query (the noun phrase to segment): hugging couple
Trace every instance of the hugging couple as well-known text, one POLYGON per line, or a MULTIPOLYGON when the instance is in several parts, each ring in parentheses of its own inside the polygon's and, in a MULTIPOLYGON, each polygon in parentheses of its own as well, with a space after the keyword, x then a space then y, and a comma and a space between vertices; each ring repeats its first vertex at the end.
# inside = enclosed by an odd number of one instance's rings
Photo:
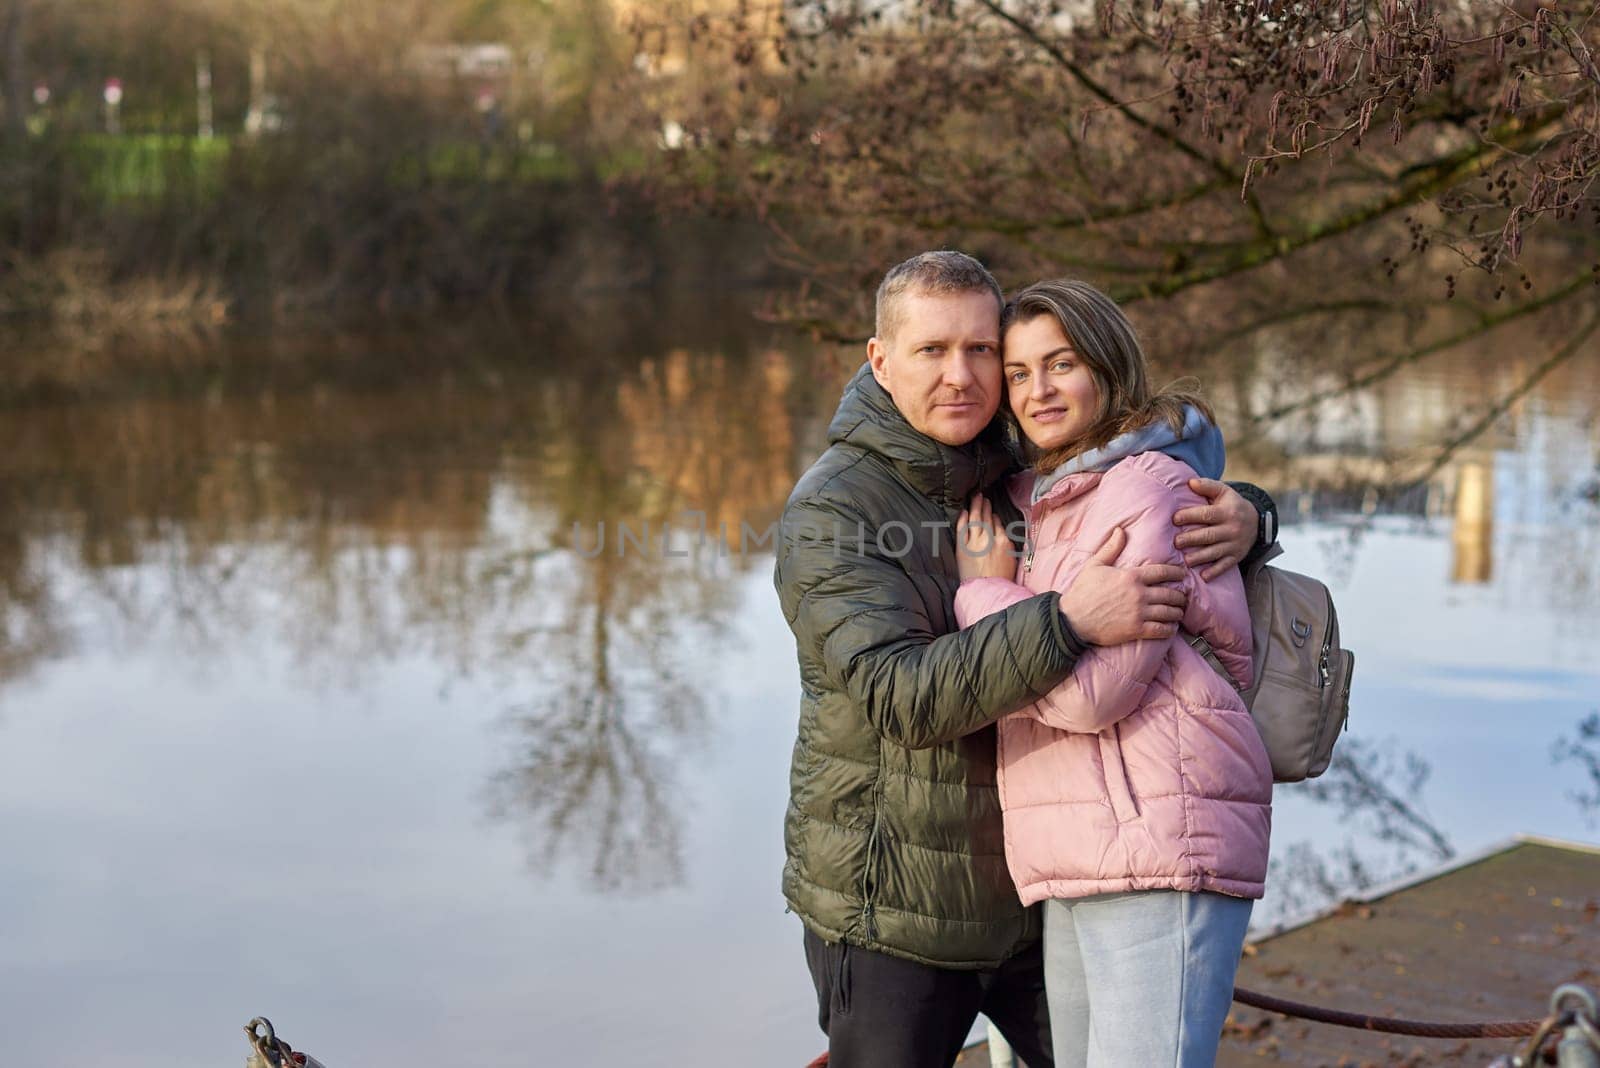
POLYGON ((1212 1065, 1253 901, 1261 895, 1267 866, 1272 776, 1265 748, 1233 685, 1250 682, 1251 632, 1239 564, 1272 543, 1273 503, 1255 487, 1222 484, 1223 442, 1205 402, 1182 389, 1153 390, 1139 340, 1114 302, 1081 281, 1040 281, 1005 301, 992 274, 966 254, 928 251, 891 269, 879 288, 868 362, 846 386, 823 454, 798 482, 784 512, 775 579, 797 646, 803 692, 785 827, 784 897, 799 916, 832 1068, 939 1068, 952 1064, 981 1011, 1030 1067, 1212 1065), (1204 636, 1230 680, 1185 641, 1204 636))

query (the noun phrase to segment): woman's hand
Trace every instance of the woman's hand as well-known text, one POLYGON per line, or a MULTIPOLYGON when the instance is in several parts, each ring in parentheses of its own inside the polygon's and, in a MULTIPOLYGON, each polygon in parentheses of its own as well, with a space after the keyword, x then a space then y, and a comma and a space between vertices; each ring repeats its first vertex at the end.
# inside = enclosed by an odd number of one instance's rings
POLYGON ((989 577, 1015 579, 1016 561, 1011 542, 1002 529, 987 499, 981 494, 975 494, 968 507, 958 515, 955 536, 959 573, 962 580, 989 577))

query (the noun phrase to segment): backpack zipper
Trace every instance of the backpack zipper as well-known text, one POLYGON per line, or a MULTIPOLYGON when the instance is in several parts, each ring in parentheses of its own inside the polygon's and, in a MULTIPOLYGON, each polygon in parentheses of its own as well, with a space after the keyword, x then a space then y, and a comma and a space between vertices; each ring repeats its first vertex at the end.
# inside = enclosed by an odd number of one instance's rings
POLYGON ((1325 689, 1331 680, 1330 660, 1332 635, 1331 621, 1333 617, 1333 608, 1330 595, 1328 599, 1329 618, 1330 624, 1326 630, 1319 657, 1319 669, 1321 680, 1319 689, 1325 689))

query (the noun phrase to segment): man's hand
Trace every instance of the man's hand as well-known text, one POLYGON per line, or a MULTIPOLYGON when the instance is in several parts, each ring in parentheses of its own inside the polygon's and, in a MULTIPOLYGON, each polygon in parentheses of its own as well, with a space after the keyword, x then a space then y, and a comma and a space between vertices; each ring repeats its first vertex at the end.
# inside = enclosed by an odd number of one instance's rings
POLYGON ((1188 487, 1211 503, 1179 510, 1174 517, 1174 524, 1190 528, 1177 534, 1174 544, 1190 567, 1208 564, 1201 577, 1209 581, 1238 566, 1255 543, 1260 519, 1256 508, 1224 482, 1197 478, 1189 480, 1188 487))
POLYGON ((985 496, 975 493, 968 508, 959 513, 956 529, 956 543, 959 573, 962 580, 986 577, 1014 579, 1016 571, 1016 561, 1010 540, 1002 531, 985 496))
POLYGON ((1185 577, 1184 569, 1173 565, 1155 564, 1120 569, 1113 564, 1127 543, 1127 533, 1118 526, 1074 579, 1068 590, 1061 595, 1060 607, 1074 631, 1090 644, 1106 646, 1139 639, 1164 639, 1175 634, 1187 602, 1186 593, 1167 584, 1180 583, 1185 577))

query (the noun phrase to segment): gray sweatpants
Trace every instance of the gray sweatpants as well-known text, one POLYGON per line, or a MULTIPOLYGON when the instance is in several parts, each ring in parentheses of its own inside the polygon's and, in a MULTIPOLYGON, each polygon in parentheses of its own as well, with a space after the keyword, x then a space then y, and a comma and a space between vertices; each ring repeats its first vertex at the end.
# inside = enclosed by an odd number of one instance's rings
POLYGON ((1057 1068, 1108 1068, 1135 1065, 1147 1068, 1208 1068, 1214 1064, 1253 901, 1216 894, 1155 890, 1051 900, 1044 903, 1045 980, 1057 1068))

